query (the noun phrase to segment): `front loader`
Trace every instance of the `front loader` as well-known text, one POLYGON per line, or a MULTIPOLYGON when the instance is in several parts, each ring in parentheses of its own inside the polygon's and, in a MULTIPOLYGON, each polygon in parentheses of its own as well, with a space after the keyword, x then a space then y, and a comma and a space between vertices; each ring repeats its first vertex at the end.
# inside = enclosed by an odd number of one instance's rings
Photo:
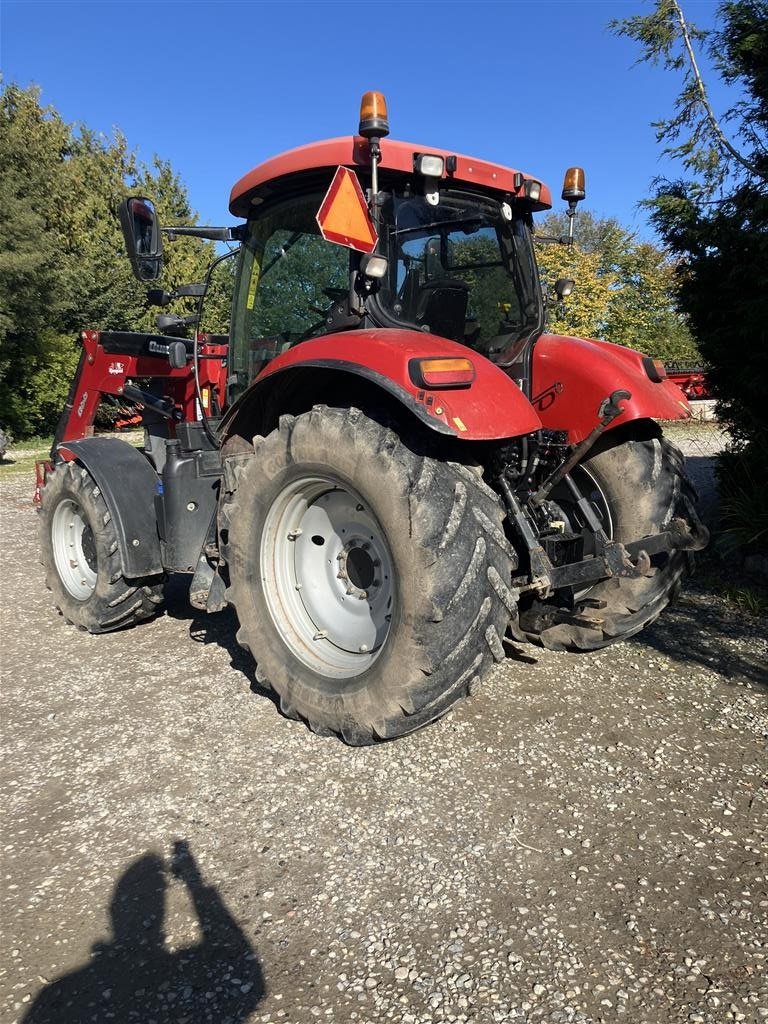
MULTIPOLYGON (((238 640, 254 657, 258 681, 274 689, 283 713, 355 745, 401 736, 438 718, 479 685, 510 640, 569 650, 593 650, 633 635, 654 620, 675 595, 706 538, 679 452, 664 438, 657 421, 689 417, 689 404, 656 360, 604 341, 555 336, 545 332, 545 299, 534 256, 533 215, 552 206, 546 185, 519 171, 447 151, 391 140, 383 96, 365 95, 357 134, 294 149, 255 168, 233 187, 229 211, 243 222, 235 228, 172 228, 172 232, 240 242, 230 336, 179 338, 179 319, 164 318, 165 334, 82 332, 83 356, 48 462, 38 467, 43 556, 55 602, 67 620, 95 633, 130 625, 158 611, 167 573, 189 573, 191 604, 211 612, 232 604, 239 620, 238 640), (144 448, 91 435, 94 415, 104 394, 142 403, 144 448)), ((154 282, 162 269, 162 232, 150 200, 132 196, 120 210, 129 253, 137 277, 154 282)), ((563 192, 571 217, 584 194, 583 171, 571 168, 563 192)))

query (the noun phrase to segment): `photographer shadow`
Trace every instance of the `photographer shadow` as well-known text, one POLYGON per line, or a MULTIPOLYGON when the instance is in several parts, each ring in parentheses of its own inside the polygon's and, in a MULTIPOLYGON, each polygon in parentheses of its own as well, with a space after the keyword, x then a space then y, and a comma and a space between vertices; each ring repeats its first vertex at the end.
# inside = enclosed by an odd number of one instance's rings
POLYGON ((22 1020, 22 1024, 78 1024, 96 1021, 136 1022, 142 1024, 193 1024, 206 1019, 222 1024, 242 1024, 265 996, 264 975, 253 948, 214 887, 205 883, 186 842, 176 843, 169 873, 186 885, 203 938, 197 944, 171 952, 165 944, 165 906, 169 872, 166 863, 156 854, 146 854, 132 863, 116 883, 110 906, 113 940, 94 944, 90 962, 44 987, 22 1020))

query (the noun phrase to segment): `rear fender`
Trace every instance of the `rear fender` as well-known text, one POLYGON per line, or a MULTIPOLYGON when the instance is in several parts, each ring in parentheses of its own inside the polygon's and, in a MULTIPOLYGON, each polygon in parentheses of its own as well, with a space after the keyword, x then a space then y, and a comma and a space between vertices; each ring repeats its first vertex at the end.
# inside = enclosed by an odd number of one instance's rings
POLYGON ((541 428, 540 418, 512 379, 482 355, 458 343, 415 331, 395 329, 354 330, 303 342, 271 361, 259 376, 228 410, 219 429, 223 440, 237 434, 249 441, 256 434, 272 430, 280 413, 301 411, 296 407, 291 408, 288 396, 299 375, 311 374, 309 387, 303 387, 303 395, 309 395, 309 406, 328 401, 328 393, 338 396, 341 385, 344 398, 353 404, 364 380, 367 393, 374 391, 393 397, 429 428, 441 434, 468 441, 489 441, 526 434, 541 428), (461 357, 471 359, 476 375, 472 385, 454 389, 424 389, 413 382, 409 373, 410 359, 434 357, 461 357))
POLYGON ((163 570, 154 499, 157 492, 159 478, 147 459, 141 452, 124 441, 103 437, 92 437, 79 440, 60 443, 56 453, 57 457, 80 463, 89 471, 100 491, 116 529, 123 575, 132 579, 160 574, 163 570))
POLYGON ((623 389, 631 392, 632 398, 622 403, 625 409, 610 425, 609 430, 637 420, 657 419, 668 420, 691 418, 691 411, 687 399, 678 387, 666 379, 656 384, 650 379, 643 365, 644 355, 631 349, 599 340, 550 335, 542 335, 533 347, 532 402, 545 428, 567 432, 569 442, 573 444, 583 440, 597 424, 599 404, 613 391, 623 389))

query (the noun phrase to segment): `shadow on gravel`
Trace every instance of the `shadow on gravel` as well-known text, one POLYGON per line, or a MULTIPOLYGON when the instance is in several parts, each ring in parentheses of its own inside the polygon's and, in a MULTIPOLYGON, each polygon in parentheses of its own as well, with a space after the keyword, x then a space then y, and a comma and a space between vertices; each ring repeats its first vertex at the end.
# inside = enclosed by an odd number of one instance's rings
POLYGON ((720 674, 726 682, 732 679, 746 679, 768 691, 768 671, 764 654, 745 650, 742 642, 748 640, 763 640, 768 647, 768 623, 746 616, 731 618, 723 614, 719 606, 708 605, 708 594, 702 589, 691 587, 670 609, 664 612, 659 622, 647 628, 630 642, 641 647, 649 647, 674 660, 704 667, 720 674))
POLYGON ((252 693, 268 698, 279 709, 279 700, 273 691, 262 686, 256 678, 254 662, 251 656, 238 644, 236 637, 237 621, 234 609, 228 608, 221 612, 210 614, 196 609, 191 606, 188 599, 188 591, 190 579, 189 575, 175 575, 169 579, 165 592, 165 610, 169 616, 188 625, 190 638, 198 643, 215 644, 225 650, 229 655, 232 668, 241 673, 248 679, 252 693))
POLYGON ((202 1024, 203 1020, 220 1024, 240 1024, 252 1013, 265 994, 263 971, 250 944, 214 887, 206 885, 186 842, 176 842, 170 868, 155 854, 145 854, 128 867, 116 884, 110 906, 113 935, 112 942, 94 944, 91 959, 85 966, 47 985, 23 1019, 21 1024, 72 1024, 108 1020, 141 1024, 202 1024), (170 952, 164 943, 165 900, 169 872, 188 889, 203 938, 197 945, 170 952))

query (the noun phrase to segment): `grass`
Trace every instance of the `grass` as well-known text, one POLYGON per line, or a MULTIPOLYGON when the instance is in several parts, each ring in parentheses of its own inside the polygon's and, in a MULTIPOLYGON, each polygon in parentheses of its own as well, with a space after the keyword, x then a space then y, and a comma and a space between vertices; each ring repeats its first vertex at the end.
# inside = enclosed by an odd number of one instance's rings
POLYGON ((723 599, 733 608, 756 617, 768 617, 768 586, 752 579, 732 560, 725 560, 710 552, 698 554, 695 581, 701 588, 723 599))
POLYGON ((53 436, 46 437, 36 436, 13 444, 0 464, 0 483, 7 478, 26 474, 34 477, 35 462, 49 457, 53 436))
MULTIPOLYGON (((52 436, 37 436, 14 443, 9 449, 4 460, 0 461, 0 487, 3 479, 25 475, 34 476, 35 462, 49 458, 53 440, 52 436)), ((114 436, 135 446, 143 444, 143 430, 132 430, 123 432, 116 432, 114 436)))

